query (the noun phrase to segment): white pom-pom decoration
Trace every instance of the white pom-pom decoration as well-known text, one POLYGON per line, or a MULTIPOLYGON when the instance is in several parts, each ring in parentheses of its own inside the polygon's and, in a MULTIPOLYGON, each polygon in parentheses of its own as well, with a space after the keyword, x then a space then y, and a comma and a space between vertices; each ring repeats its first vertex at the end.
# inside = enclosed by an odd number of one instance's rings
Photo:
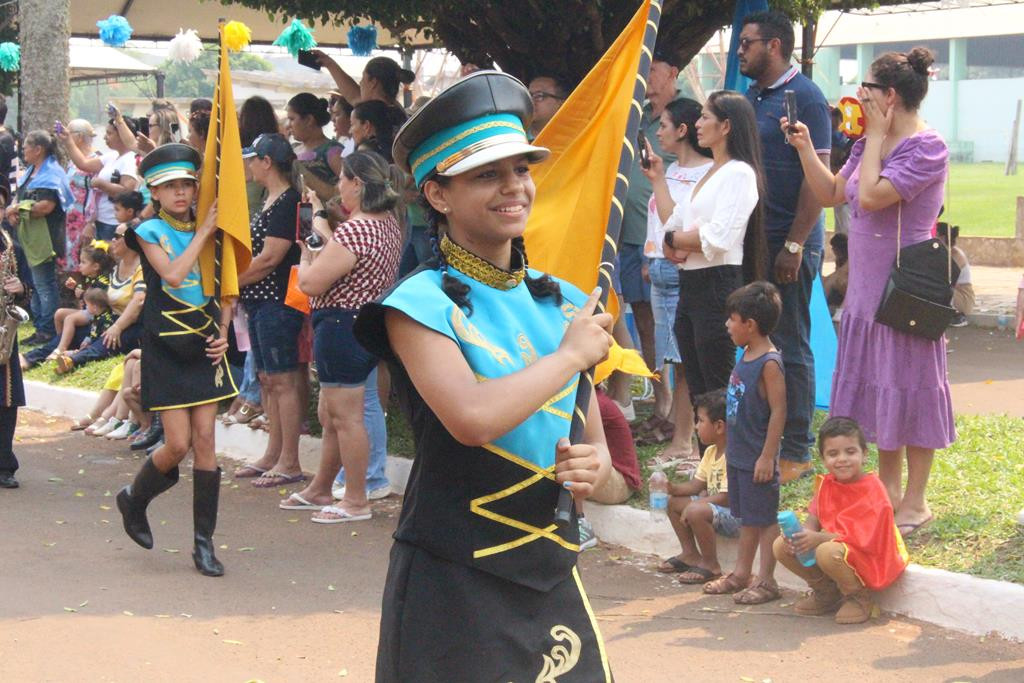
POLYGON ((169 59, 187 64, 196 60, 202 52, 203 48, 202 42, 196 30, 192 29, 185 30, 181 29, 170 42, 168 48, 168 53, 169 59))

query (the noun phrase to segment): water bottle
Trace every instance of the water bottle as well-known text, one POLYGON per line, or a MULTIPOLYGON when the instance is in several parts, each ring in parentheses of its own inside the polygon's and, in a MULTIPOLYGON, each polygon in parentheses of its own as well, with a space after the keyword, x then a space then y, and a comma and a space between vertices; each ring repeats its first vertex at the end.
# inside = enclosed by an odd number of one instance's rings
POLYGON ((649 503, 651 518, 656 521, 667 518, 668 497, 668 478, 660 468, 653 471, 649 479, 649 503))
MULTIPOLYGON (((790 510, 778 511, 777 518, 782 533, 786 538, 791 539, 797 533, 804 530, 798 519, 794 511, 790 510)), ((807 567, 814 566, 816 563, 814 550, 806 552, 798 553, 796 557, 801 564, 807 567)))

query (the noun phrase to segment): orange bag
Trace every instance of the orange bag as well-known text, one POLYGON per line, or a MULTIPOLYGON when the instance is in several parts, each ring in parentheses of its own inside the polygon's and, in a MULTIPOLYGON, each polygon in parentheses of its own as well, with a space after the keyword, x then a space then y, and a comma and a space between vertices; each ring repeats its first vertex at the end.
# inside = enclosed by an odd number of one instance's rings
POLYGON ((298 284, 298 265, 293 265, 290 270, 285 301, 286 305, 307 315, 311 312, 309 297, 300 290, 298 284))

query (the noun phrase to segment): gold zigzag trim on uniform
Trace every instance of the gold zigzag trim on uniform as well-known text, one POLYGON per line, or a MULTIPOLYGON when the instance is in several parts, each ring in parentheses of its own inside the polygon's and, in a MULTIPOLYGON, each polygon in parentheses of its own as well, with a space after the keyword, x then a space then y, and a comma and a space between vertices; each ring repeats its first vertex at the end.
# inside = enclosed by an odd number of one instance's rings
POLYGON ((584 606, 593 630, 599 651, 606 683, 610 683, 613 680, 611 674, 603 640, 599 628, 598 624, 588 597, 582 584, 577 567, 573 566, 572 574, 580 594, 584 606))

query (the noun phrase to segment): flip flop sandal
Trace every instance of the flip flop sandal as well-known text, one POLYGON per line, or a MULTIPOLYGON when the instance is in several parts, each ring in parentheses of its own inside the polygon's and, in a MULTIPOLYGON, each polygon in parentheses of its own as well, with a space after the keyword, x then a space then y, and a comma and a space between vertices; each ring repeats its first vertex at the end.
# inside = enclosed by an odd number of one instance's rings
POLYGON ((756 605, 763 604, 782 598, 781 593, 777 585, 773 585, 763 581, 758 581, 743 591, 736 593, 733 597, 735 603, 742 605, 756 605))
POLYGON ((722 575, 710 571, 702 567, 690 567, 688 571, 681 574, 677 579, 680 584, 687 585, 693 585, 704 584, 719 579, 722 575))
POLYGON ((336 515, 332 518, 312 516, 311 521, 315 523, 326 524, 331 524, 352 522, 368 520, 372 518, 372 513, 357 514, 353 514, 339 507, 331 505, 320 508, 319 514, 336 515))
POLYGON ((86 429, 96 421, 89 417, 84 418, 80 418, 72 423, 69 431, 81 431, 86 429))
POLYGON ((233 476, 237 479, 242 478, 253 478, 262 476, 268 470, 252 465, 246 465, 236 470, 233 476))
POLYGON ((897 524, 897 529, 904 540, 912 536, 924 527, 934 521, 934 515, 929 515, 929 517, 922 521, 916 524, 907 523, 903 524, 897 524), (909 528, 905 533, 903 528, 909 528))
POLYGON ((292 493, 290 496, 279 503, 279 508, 283 510, 320 510, 325 506, 311 503, 307 500, 297 493, 292 493))
POLYGON ((681 573, 693 570, 694 567, 686 563, 677 557, 673 556, 662 561, 662 563, 656 567, 658 572, 667 574, 676 573, 681 573))
POLYGON ((746 589, 747 587, 744 583, 737 579, 734 574, 731 573, 726 575, 705 583, 703 587, 703 593, 710 595, 724 595, 737 593, 746 589))
POLYGON ((271 471, 266 471, 251 481, 253 487, 262 488, 273 488, 301 482, 306 479, 305 474, 289 475, 283 473, 271 471))

